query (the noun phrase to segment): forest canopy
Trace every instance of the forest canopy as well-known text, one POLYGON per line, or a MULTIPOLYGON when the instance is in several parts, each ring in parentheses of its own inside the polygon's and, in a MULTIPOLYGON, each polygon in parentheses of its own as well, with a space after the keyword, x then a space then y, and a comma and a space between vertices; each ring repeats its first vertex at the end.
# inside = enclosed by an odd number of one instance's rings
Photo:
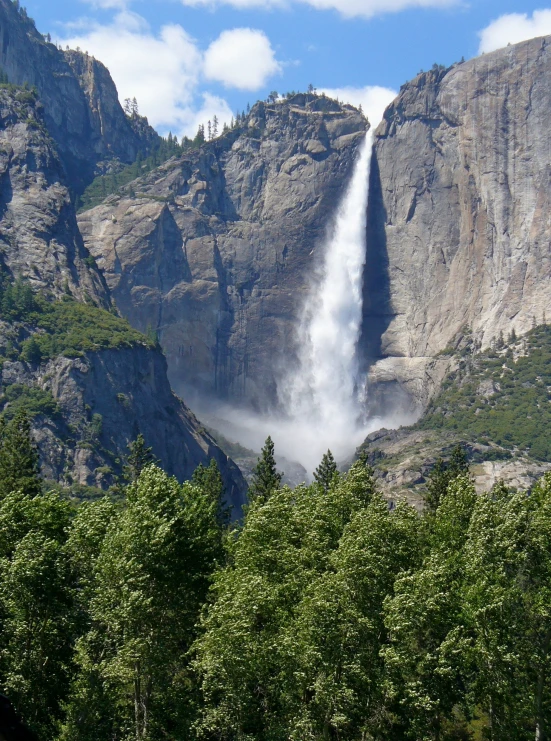
POLYGON ((316 472, 314 483, 291 488, 282 485, 269 439, 255 471, 253 495, 242 522, 230 525, 217 464, 198 468, 191 481, 181 484, 157 467, 143 438, 130 445, 123 499, 105 498, 74 507, 57 492, 45 491, 26 413, 22 410, 0 427, 0 691, 6 693, 39 739, 110 741, 114 739, 216 739, 231 741, 412 740, 492 739, 499 741, 545 738, 551 724, 551 474, 528 492, 507 490, 503 485, 477 495, 462 450, 455 450, 450 461, 439 461, 427 483, 427 508, 421 514, 403 501, 392 507, 382 496, 365 459, 356 461, 346 473, 337 470, 329 450, 316 472))

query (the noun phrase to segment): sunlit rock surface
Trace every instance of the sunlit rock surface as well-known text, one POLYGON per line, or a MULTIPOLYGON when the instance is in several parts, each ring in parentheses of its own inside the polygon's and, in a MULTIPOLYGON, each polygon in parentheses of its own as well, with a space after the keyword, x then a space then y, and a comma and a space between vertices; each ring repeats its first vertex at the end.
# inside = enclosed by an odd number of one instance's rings
MULTIPOLYGON (((404 87, 377 130, 372 166, 365 292, 363 349, 368 363, 384 356, 384 369, 393 358, 394 380, 413 404, 424 405, 443 375, 434 371, 434 358, 469 328, 483 348, 502 332, 507 336, 513 328, 520 334, 549 316, 551 301, 551 129, 549 122, 551 107, 551 38, 535 39, 488 54, 445 70, 435 70, 418 76, 404 87), (418 381, 423 364, 428 372, 418 381)), ((376 382, 381 365, 372 370, 372 382, 376 382)))
POLYGON ((168 360, 170 377, 175 389, 194 389, 205 395, 246 402, 262 410, 276 401, 276 382, 284 367, 296 361, 296 328, 315 265, 322 259, 326 229, 350 177, 356 153, 367 128, 367 121, 357 110, 320 96, 298 95, 288 101, 254 106, 245 124, 203 147, 171 161, 134 184, 131 196, 115 195, 78 218, 86 245, 95 256, 119 309, 136 328, 157 330, 168 360))

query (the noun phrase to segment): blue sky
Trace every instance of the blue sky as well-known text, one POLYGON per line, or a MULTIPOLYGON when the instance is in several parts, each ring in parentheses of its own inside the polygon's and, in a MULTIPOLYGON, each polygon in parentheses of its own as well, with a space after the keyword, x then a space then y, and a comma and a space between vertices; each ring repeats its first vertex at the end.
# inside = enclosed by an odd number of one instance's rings
POLYGON ((551 11, 538 4, 516 0, 478 0, 472 3, 450 0, 47 0, 26 0, 27 10, 43 33, 49 32, 58 42, 83 48, 107 64, 118 86, 121 98, 136 95, 142 111, 159 130, 192 134, 199 122, 217 114, 221 120, 272 91, 304 90, 310 82, 319 89, 331 89, 352 102, 365 101, 365 105, 375 118, 401 84, 435 62, 446 64, 478 54, 481 48, 490 49, 536 35, 551 33, 551 11), (373 97, 369 98, 371 85, 383 88, 373 97))

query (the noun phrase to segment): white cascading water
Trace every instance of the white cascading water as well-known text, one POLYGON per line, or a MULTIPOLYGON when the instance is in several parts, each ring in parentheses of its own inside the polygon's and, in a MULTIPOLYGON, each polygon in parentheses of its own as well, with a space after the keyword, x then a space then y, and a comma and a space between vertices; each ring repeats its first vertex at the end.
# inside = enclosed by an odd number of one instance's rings
MULTIPOLYGON (((310 475, 319 464, 323 454, 330 449, 337 460, 342 461, 350 457, 368 433, 383 426, 392 427, 411 422, 410 418, 365 419, 363 394, 365 379, 359 378, 356 350, 361 329, 363 280, 366 252, 366 226, 370 169, 373 137, 369 132, 359 149, 351 180, 333 220, 323 247, 319 268, 314 275, 298 328, 299 362, 292 371, 283 376, 278 386, 278 395, 284 413, 280 415, 258 415, 231 407, 217 410, 216 418, 211 418, 213 425, 229 437, 252 449, 259 450, 268 434, 273 438, 278 457, 288 459, 281 466, 285 471, 290 461, 299 462, 310 475)), ((368 112, 369 121, 378 122, 384 109, 396 94, 392 90, 374 88, 368 112)))
POLYGON ((350 454, 368 433, 361 419, 361 406, 356 349, 361 328, 363 272, 366 254, 366 225, 372 140, 371 134, 367 134, 360 148, 351 180, 328 235, 322 263, 312 283, 298 332, 300 347, 299 368, 281 384, 280 393, 288 417, 302 432, 303 447, 308 450, 310 468, 329 447, 337 458, 350 454))

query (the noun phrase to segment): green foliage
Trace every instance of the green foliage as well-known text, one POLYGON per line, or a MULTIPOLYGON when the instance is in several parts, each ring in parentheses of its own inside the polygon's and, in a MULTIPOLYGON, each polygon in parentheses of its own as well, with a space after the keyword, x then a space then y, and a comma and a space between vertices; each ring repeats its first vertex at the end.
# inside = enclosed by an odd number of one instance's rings
POLYGON ((3 415, 6 420, 12 420, 20 411, 24 410, 30 418, 41 415, 54 419, 60 417, 60 411, 59 406, 49 391, 45 391, 37 387, 31 387, 20 384, 12 384, 7 386, 4 395, 0 399, 0 404, 5 404, 3 415))
POLYGON ((463 437, 484 443, 491 441, 505 448, 520 450, 539 460, 551 460, 551 440, 547 433, 551 423, 550 387, 551 383, 551 326, 544 325, 533 329, 523 340, 526 344, 525 353, 514 359, 512 351, 508 350, 500 354, 493 352, 473 357, 444 384, 442 391, 432 402, 427 412, 417 426, 422 429, 442 429, 455 431, 463 437))
POLYGON ((92 305, 80 303, 67 296, 62 301, 51 301, 31 288, 29 283, 18 279, 14 282, 4 275, 0 280, 0 319, 12 323, 22 323, 27 330, 34 328, 34 332, 22 342, 17 340, 8 348, 7 357, 20 358, 31 365, 38 365, 43 361, 57 356, 78 357, 89 351, 95 351, 142 345, 154 347, 155 343, 129 325, 127 321, 112 313, 92 305))
POLYGON ((437 510, 447 491, 449 484, 459 476, 468 474, 468 464, 466 456, 461 446, 459 445, 453 449, 450 459, 446 464, 441 458, 436 463, 430 474, 426 487, 425 502, 428 512, 433 513, 437 510))
POLYGON ((21 491, 13 491, 0 500, 0 612, 2 629, 0 633, 0 691, 8 695, 31 728, 42 738, 53 738, 63 713, 62 699, 68 692, 74 634, 73 589, 70 564, 63 549, 70 520, 70 506, 55 495, 31 496, 21 491))
POLYGON ((64 355, 68 357, 77 357, 87 352, 150 344, 145 336, 130 326, 127 321, 100 308, 69 300, 51 303, 45 303, 42 312, 35 317, 36 326, 43 331, 35 334, 33 338, 39 346, 41 358, 44 359, 64 355))
POLYGON ((211 459, 208 467, 201 464, 195 470, 191 480, 193 484, 198 486, 214 504, 216 513, 216 518, 219 525, 223 527, 229 523, 231 512, 230 508, 226 505, 224 485, 219 468, 215 460, 211 459))
POLYGON ((30 284, 18 278, 14 283, 8 278, 5 277, 0 283, 0 315, 2 319, 7 321, 22 320, 26 318, 34 312, 40 311, 41 305, 32 289, 30 284))
POLYGON ((2 418, 0 430, 0 498, 4 497, 13 491, 20 489, 29 496, 35 496, 41 492, 42 485, 39 473, 39 459, 37 449, 32 439, 29 417, 24 409, 20 409, 8 424, 2 418))
MULTIPOLYGON (((360 461, 328 493, 316 485, 274 489, 269 498, 253 500, 238 539, 229 541, 229 565, 215 577, 213 605, 203 620, 204 633, 196 645, 197 657, 196 667, 201 679, 205 705, 201 728, 208 737, 226 739, 321 738, 328 718, 334 734, 341 725, 328 685, 338 683, 348 659, 355 665, 364 658, 367 665, 376 653, 372 643, 361 657, 354 656, 358 648, 358 635, 342 623, 336 624, 330 638, 326 631, 335 616, 354 621, 354 616, 345 614, 336 592, 334 569, 349 557, 342 556, 339 545, 348 526, 358 526, 349 537, 354 543, 375 530, 374 521, 394 516, 375 494, 371 473, 360 461), (360 524, 356 518, 365 516, 369 520, 360 524)), ((352 702, 358 709, 364 701, 354 675, 356 670, 351 664, 349 680, 359 693, 352 702)), ((375 537, 372 566, 382 565, 387 552, 376 557, 380 541, 375 537)), ((354 567, 350 563, 350 569, 343 577, 341 596, 346 594, 354 567)), ((356 548, 349 546, 361 559, 364 543, 356 548)), ((396 560, 390 559, 388 566, 389 571, 395 567, 396 560)), ((414 522, 417 515, 407 509, 414 522)), ((343 703, 349 692, 343 689, 343 703)), ((390 538, 386 548, 393 549, 390 538)), ((366 584, 367 593, 373 586, 366 584)))
POLYGON ((133 164, 124 168, 120 172, 97 176, 83 193, 79 202, 79 211, 82 212, 93 208, 103 201, 106 197, 118 191, 122 193, 125 188, 127 193, 133 197, 135 196, 134 186, 130 184, 135 180, 145 175, 164 163, 173 156, 179 156, 189 149, 198 144, 184 137, 182 144, 178 144, 176 137, 170 136, 166 139, 162 139, 159 145, 150 156, 144 159, 141 152, 133 164))
POLYGON ((277 471, 274 452, 274 444, 270 436, 266 440, 259 459, 253 471, 253 477, 249 487, 248 496, 251 501, 258 499, 265 501, 271 494, 275 490, 280 486, 283 474, 277 471))
POLYGON ((338 477, 338 471, 336 462, 330 450, 328 450, 326 454, 323 455, 322 460, 320 464, 314 473, 314 480, 327 492, 332 484, 334 483, 335 477, 338 477))
MULTIPOLYGON (((195 635, 196 620, 207 593, 211 573, 220 551, 220 534, 215 518, 215 506, 200 489, 190 484, 180 485, 153 465, 144 468, 138 479, 128 490, 127 507, 109 522, 96 559, 89 606, 90 628, 78 643, 77 660, 80 670, 72 689, 64 738, 93 739, 132 735, 137 740, 166 736, 188 738, 192 705, 189 690, 190 679, 186 653, 195 635)), ((96 551, 104 529, 100 522, 99 534, 88 540, 96 551)))
POLYGON ((152 453, 152 448, 146 446, 143 435, 140 433, 135 441, 131 441, 128 445, 129 455, 128 453, 127 462, 123 469, 125 478, 130 483, 134 483, 138 480, 143 469, 148 465, 157 462, 156 458, 152 453))

